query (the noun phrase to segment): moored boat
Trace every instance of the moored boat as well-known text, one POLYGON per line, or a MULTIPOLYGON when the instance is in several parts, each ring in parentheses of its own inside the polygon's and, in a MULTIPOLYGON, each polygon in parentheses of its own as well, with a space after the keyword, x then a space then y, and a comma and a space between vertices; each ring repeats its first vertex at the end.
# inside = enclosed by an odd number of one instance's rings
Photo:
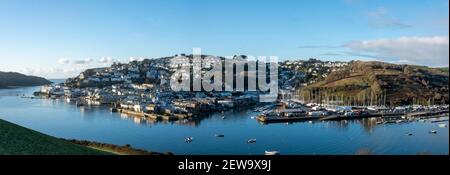
POLYGON ((188 137, 186 138, 185 139, 186 144, 187 143, 191 143, 193 141, 193 137, 188 137))
POLYGON ((84 106, 84 103, 79 101, 77 101, 76 104, 77 107, 84 106))
POLYGON ((119 111, 118 110, 117 108, 116 108, 110 108, 110 111, 114 113, 119 111))
POLYGON ((215 137, 224 137, 224 134, 215 134, 215 137))
POLYGON ((256 143, 256 139, 250 139, 246 141, 248 142, 246 143, 256 143))
POLYGON ((265 155, 280 155, 280 152, 278 151, 265 151, 265 155))

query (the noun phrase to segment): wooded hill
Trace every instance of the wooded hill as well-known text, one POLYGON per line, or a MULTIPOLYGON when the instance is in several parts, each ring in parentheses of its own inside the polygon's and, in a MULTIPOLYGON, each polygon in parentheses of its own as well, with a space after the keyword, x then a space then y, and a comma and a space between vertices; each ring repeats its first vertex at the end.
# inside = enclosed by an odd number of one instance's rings
POLYGON ((329 103, 337 103, 341 105, 401 105, 420 104, 424 105, 441 104, 449 104, 449 89, 448 85, 449 81, 449 74, 445 69, 431 68, 422 66, 408 65, 399 65, 380 62, 371 62, 355 61, 350 63, 348 67, 342 70, 330 73, 325 79, 316 83, 312 84, 301 90, 301 94, 305 96, 306 101, 329 103))
POLYGON ((18 73, 12 72, 0 72, 0 88, 22 87, 27 86, 38 86, 43 85, 50 84, 52 83, 48 80, 44 78, 33 76, 29 76, 18 73))

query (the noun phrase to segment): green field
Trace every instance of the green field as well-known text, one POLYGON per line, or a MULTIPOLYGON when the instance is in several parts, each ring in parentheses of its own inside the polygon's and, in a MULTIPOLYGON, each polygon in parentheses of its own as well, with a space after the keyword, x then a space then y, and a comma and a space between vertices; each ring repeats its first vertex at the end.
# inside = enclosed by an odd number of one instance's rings
POLYGON ((100 151, 95 149, 82 146, 50 136, 28 129, 6 121, 0 119, 0 155, 106 155, 111 153, 100 151))

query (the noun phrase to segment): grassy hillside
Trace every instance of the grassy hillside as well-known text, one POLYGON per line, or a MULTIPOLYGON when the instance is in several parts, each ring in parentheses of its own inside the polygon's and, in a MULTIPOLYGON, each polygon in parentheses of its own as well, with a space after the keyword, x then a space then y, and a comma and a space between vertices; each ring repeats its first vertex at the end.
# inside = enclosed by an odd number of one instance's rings
POLYGON ((4 88, 22 86, 38 86, 48 84, 52 83, 50 81, 40 77, 32 76, 27 76, 19 73, 9 72, 1 72, 0 70, 0 88, 4 88))
POLYGON ((66 140, 66 141, 80 145, 105 151, 121 155, 172 155, 174 154, 170 152, 162 153, 154 152, 141 149, 134 148, 129 145, 129 144, 121 146, 110 144, 81 140, 66 140))
POLYGON ((309 86, 301 92, 308 97, 317 101, 322 101, 331 100, 340 101, 345 104, 356 104, 360 105, 364 104, 381 105, 385 100, 387 105, 418 104, 435 104, 444 103, 448 104, 449 98, 448 80, 449 76, 445 70, 411 65, 400 65, 377 62, 367 62, 357 61, 351 63, 346 69, 332 73, 325 79, 309 86))
POLYGON ((436 68, 439 70, 443 72, 449 73, 447 72, 449 72, 449 68, 448 67, 444 67, 442 68, 436 68))
POLYGON ((105 152, 72 143, 31 130, 8 122, 0 119, 0 155, 100 155, 111 154, 106 152, 105 152))

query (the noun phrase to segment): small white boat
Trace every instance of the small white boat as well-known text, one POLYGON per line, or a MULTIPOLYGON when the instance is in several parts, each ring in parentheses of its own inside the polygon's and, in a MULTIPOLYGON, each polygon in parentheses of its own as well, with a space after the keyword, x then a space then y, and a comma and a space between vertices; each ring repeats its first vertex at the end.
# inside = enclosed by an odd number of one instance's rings
POLYGON ((446 128, 448 126, 445 124, 439 124, 439 127, 442 128, 446 128))
POLYGON ((193 141, 193 137, 189 137, 184 140, 186 141, 184 142, 189 143, 193 141))
POLYGON ((431 134, 437 134, 437 131, 436 130, 432 130, 428 132, 431 134))
POLYGON ((247 143, 255 143, 256 141, 256 139, 251 139, 247 140, 247 143))
POLYGON ((256 117, 254 116, 252 116, 251 119, 256 119, 256 117))
POLYGON ((278 151, 265 151, 265 155, 280 155, 280 152, 278 151))

